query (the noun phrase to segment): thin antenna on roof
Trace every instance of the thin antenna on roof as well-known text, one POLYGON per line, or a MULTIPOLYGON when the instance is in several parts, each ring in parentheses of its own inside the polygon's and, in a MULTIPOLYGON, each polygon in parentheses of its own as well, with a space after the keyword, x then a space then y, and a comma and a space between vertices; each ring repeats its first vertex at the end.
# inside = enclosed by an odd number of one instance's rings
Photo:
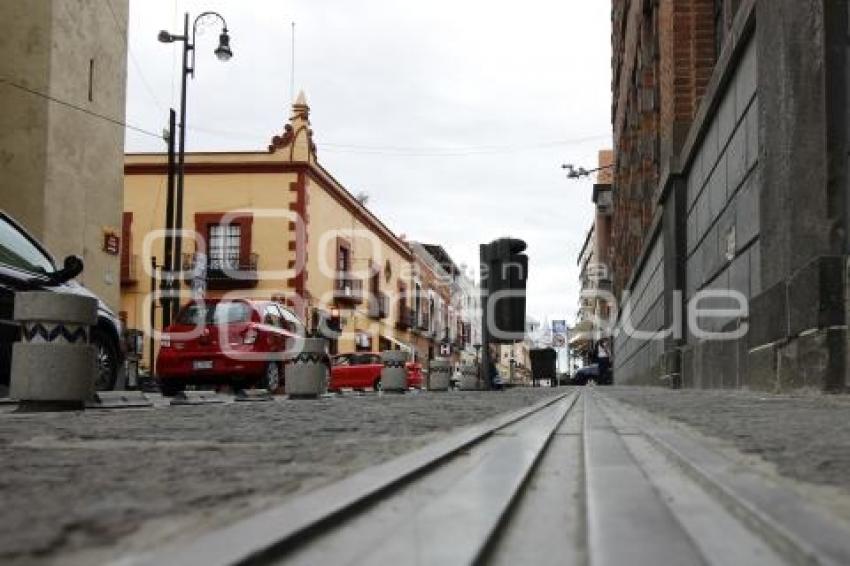
POLYGON ((290 86, 290 101, 295 101, 295 75, 296 53, 296 24, 293 20, 291 23, 291 63, 290 86))

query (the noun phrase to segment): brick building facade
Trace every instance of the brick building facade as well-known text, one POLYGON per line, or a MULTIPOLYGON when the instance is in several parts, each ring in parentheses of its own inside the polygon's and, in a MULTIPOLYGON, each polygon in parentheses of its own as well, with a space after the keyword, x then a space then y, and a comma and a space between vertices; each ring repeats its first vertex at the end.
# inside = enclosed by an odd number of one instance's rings
POLYGON ((848 0, 614 0, 612 4, 613 85, 612 118, 615 148, 614 209, 612 248, 616 292, 622 299, 613 360, 619 383, 662 383, 700 387, 750 387, 775 390, 806 386, 839 391, 847 387, 847 259, 850 248, 847 152, 850 123, 848 119, 848 0), (719 307, 731 311, 689 322, 689 308, 719 307))
POLYGON ((669 162, 681 146, 710 78, 716 57, 715 32, 716 5, 723 5, 722 0, 614 0, 612 14, 613 81, 612 114, 616 152, 617 189, 614 202, 618 213, 613 220, 613 272, 621 275, 615 282, 615 290, 620 293, 639 256, 654 213, 652 202, 664 164, 669 162))

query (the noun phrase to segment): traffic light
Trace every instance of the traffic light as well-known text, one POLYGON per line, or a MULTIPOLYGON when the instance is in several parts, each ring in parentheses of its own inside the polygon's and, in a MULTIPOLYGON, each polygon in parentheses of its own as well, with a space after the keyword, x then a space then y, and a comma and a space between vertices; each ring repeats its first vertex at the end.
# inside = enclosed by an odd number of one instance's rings
POLYGON ((486 281, 482 282, 482 289, 486 289, 486 299, 487 307, 484 313, 485 323, 491 321, 488 334, 493 343, 508 343, 523 339, 525 334, 526 308, 526 288, 528 273, 528 256, 523 253, 527 247, 525 242, 518 239, 504 238, 481 246, 481 263, 487 267, 486 281))

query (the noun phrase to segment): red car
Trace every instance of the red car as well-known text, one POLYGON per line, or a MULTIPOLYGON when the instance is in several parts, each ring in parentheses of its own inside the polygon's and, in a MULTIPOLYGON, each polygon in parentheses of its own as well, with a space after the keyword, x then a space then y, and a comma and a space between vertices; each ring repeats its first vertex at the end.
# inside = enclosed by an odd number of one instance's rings
POLYGON ((207 300, 189 303, 179 313, 174 324, 166 329, 161 340, 159 356, 156 361, 156 374, 163 395, 170 396, 182 390, 189 384, 225 384, 237 387, 255 385, 274 391, 283 384, 284 359, 298 336, 304 337, 304 327, 295 314, 275 302, 251 300, 207 300))
MULTIPOLYGON (((377 390, 381 389, 381 372, 383 365, 380 355, 375 353, 348 353, 335 356, 332 360, 331 378, 328 390, 335 391, 345 388, 358 389, 373 388, 377 390)), ((422 381, 421 364, 409 362, 406 364, 408 387, 422 388, 422 381)))

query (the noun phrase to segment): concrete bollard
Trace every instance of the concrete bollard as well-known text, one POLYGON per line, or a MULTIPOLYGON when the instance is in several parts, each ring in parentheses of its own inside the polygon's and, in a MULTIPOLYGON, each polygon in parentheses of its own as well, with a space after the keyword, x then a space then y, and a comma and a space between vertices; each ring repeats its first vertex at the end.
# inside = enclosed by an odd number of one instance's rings
POLYGON ((429 369, 429 378, 428 391, 448 391, 450 387, 452 369, 452 365, 450 361, 445 359, 436 359, 431 361, 429 369))
POLYGON ((284 381, 285 393, 291 398, 317 398, 327 393, 330 376, 330 361, 327 351, 327 340, 323 338, 304 338, 302 350, 286 365, 284 381))
POLYGON ((461 375, 460 388, 464 391, 471 391, 480 390, 481 386, 479 380, 479 373, 477 364, 464 363, 461 367, 461 375))
POLYGON ((94 347, 89 344, 90 327, 97 323, 97 299, 90 297, 65 293, 36 291, 16 293, 14 303, 14 317, 21 325, 21 341, 13 345, 10 396, 19 400, 21 410, 76 410, 84 408, 86 402, 93 399, 96 370, 96 356, 94 347))
POLYGON ((400 350, 383 351, 381 355, 383 364, 381 376, 382 391, 389 392, 403 393, 408 389, 406 364, 409 356, 407 352, 400 350))

